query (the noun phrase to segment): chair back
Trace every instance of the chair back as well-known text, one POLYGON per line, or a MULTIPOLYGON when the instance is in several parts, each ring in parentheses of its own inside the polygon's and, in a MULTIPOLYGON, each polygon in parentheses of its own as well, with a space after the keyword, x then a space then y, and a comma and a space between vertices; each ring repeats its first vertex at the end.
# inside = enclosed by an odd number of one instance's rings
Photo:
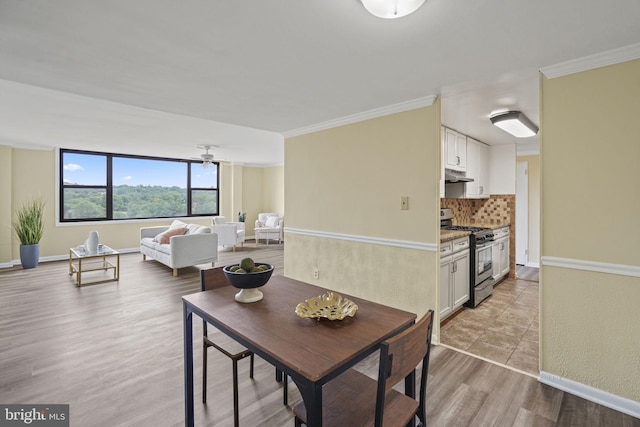
POLYGON ((223 267, 214 267, 216 268, 205 269, 201 270, 200 274, 201 278, 201 291, 205 291, 218 288, 225 286, 230 286, 230 284, 225 276, 223 271, 223 267))
MULTIPOLYGON (((426 416, 425 407, 427 378, 430 353, 434 310, 429 310, 419 321, 407 329, 389 339, 381 344, 376 407, 375 427, 382 427, 385 396, 392 388, 402 380, 415 373, 415 370, 422 361, 419 395, 419 404, 417 414, 422 424, 426 425, 426 416)), ((414 382, 416 377, 411 377, 414 382)))

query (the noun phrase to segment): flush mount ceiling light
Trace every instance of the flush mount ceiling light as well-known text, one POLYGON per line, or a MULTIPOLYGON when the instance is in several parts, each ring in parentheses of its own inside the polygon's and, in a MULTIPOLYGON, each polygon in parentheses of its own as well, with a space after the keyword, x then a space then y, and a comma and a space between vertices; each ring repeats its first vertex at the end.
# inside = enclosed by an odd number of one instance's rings
POLYGON ((426 0, 361 0, 362 3, 366 10, 377 17, 389 19, 402 17, 410 14, 417 10, 426 0))
POLYGON ((490 117, 491 122, 496 126, 516 137, 521 138, 535 136, 538 132, 538 127, 532 122, 520 111, 509 111, 495 114, 490 117))

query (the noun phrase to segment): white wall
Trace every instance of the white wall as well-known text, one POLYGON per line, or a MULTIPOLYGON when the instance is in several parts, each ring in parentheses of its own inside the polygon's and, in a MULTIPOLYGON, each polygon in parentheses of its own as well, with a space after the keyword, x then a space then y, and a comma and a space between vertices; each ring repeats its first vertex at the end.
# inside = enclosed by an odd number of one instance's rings
POLYGON ((516 148, 515 144, 507 144, 505 145, 498 145, 490 146, 490 190, 491 194, 515 194, 516 190, 516 148))

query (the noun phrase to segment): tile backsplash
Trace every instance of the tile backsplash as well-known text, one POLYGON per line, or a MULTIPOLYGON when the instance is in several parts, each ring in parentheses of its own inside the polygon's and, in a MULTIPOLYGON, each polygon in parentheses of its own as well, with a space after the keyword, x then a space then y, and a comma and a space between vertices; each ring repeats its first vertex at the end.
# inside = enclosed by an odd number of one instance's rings
POLYGON ((453 225, 471 225, 488 227, 500 225, 509 225, 510 231, 509 241, 510 245, 509 255, 511 268, 508 276, 516 279, 515 258, 515 195, 492 195, 487 199, 468 199, 446 198, 441 198, 441 208, 451 208, 454 216, 453 225))
POLYGON ((512 224, 515 222, 515 195, 492 195, 487 199, 468 199, 446 198, 441 199, 441 208, 448 208, 452 209, 454 216, 453 225, 483 224, 485 225, 512 224))

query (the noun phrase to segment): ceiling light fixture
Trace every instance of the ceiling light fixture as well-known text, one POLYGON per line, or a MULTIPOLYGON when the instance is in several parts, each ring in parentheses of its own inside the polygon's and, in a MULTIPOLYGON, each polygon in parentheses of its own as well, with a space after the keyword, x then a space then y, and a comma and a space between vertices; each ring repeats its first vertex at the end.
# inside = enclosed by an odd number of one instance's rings
POLYGON ((516 137, 521 138, 535 136, 540 129, 532 122, 520 111, 508 111, 495 114, 490 117, 491 122, 496 126, 516 137))
POLYGON ((361 0, 362 4, 368 12, 377 17, 389 19, 402 17, 410 14, 417 10, 426 0, 361 0))
POLYGON ((211 168, 215 167, 215 164, 213 163, 213 159, 209 160, 203 160, 201 167, 206 169, 207 168, 211 168))

